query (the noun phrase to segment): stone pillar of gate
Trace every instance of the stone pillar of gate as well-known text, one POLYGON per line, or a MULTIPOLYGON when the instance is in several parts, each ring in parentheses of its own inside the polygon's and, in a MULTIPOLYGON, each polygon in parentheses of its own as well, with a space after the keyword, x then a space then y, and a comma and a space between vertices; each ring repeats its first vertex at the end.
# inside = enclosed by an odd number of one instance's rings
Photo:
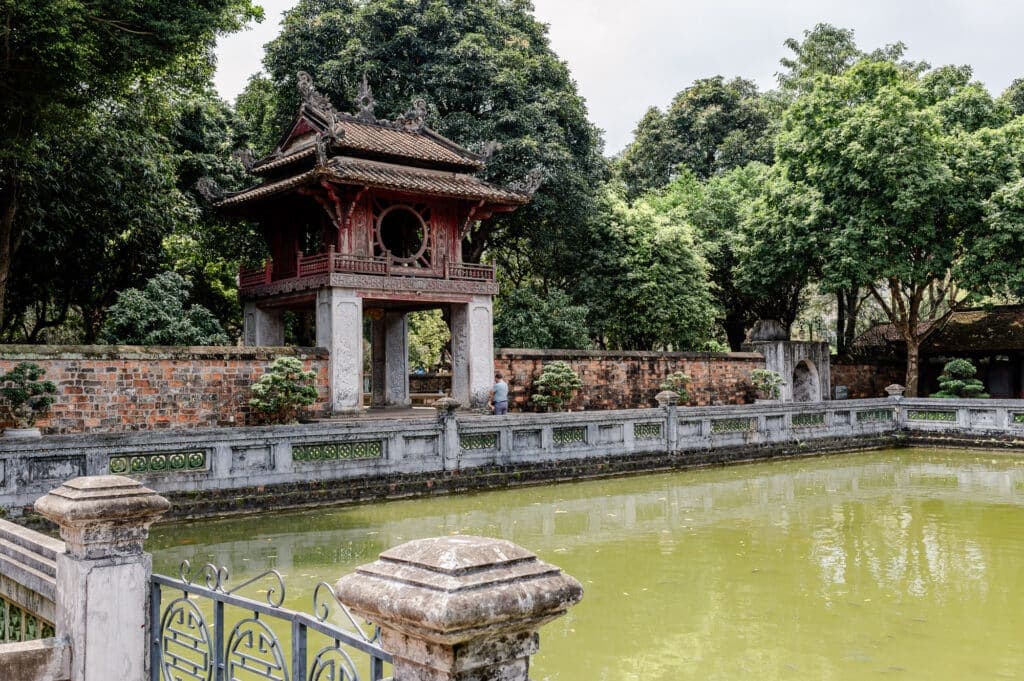
POLYGON ((339 413, 356 413, 362 409, 363 381, 363 338, 362 319, 363 315, 362 300, 353 290, 334 287, 318 289, 316 304, 316 331, 317 345, 329 349, 329 372, 331 403, 333 411, 339 413))
POLYGON ((385 325, 385 319, 381 310, 368 312, 371 320, 371 406, 377 408, 386 406, 386 393, 388 374, 387 367, 388 359, 385 325), (379 315, 373 313, 378 311, 379 315))
POLYGON ((474 296, 469 304, 451 304, 452 388, 452 398, 471 408, 481 408, 486 406, 494 380, 493 323, 492 300, 490 296, 474 296))
POLYGON ((67 550, 57 558, 56 611, 56 633, 71 642, 71 681, 95 681, 99 679, 134 681, 148 678, 148 603, 152 565, 151 556, 142 550, 149 526, 171 507, 166 499, 132 479, 120 476, 96 476, 72 479, 38 500, 34 509, 58 525, 67 550))
POLYGON ((339 601, 356 613, 381 627, 382 646, 393 655, 393 681, 528 681, 529 657, 538 651, 540 626, 565 614, 583 595, 579 582, 520 546, 504 540, 467 536, 451 536, 412 541, 383 552, 377 560, 338 580, 335 589, 339 601))
POLYGON ((268 309, 261 308, 254 302, 247 302, 244 307, 243 324, 243 337, 245 346, 284 346, 284 331, 283 310, 274 308, 268 309))
POLYGON ((384 330, 386 363, 385 370, 385 403, 389 406, 410 406, 408 356, 409 358, 407 314, 402 312, 387 312, 384 317, 384 330))

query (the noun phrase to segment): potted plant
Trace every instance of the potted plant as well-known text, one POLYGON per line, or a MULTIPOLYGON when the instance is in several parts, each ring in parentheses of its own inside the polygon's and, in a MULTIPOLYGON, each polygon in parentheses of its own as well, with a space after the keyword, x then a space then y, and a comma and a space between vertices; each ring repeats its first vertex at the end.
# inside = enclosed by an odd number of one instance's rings
POLYGON ((16 427, 4 429, 3 438, 40 438, 42 433, 34 424, 40 416, 47 411, 54 400, 52 396, 57 392, 56 386, 52 381, 42 380, 46 372, 42 367, 34 363, 22 362, 9 371, 0 376, 0 403, 6 415, 6 420, 15 423, 16 427))
POLYGON ((678 395, 678 402, 685 405, 690 399, 687 388, 692 379, 689 375, 681 371, 677 371, 666 376, 659 386, 662 391, 672 391, 678 395))
POLYGON ((569 402, 577 391, 582 387, 582 383, 569 364, 563 361, 555 361, 544 366, 541 376, 534 382, 534 388, 537 392, 531 398, 534 403, 551 411, 560 411, 565 403, 569 402))
POLYGON ((293 357, 278 357, 270 366, 268 370, 251 388, 253 396, 249 401, 250 406, 258 413, 263 421, 274 424, 297 423, 300 408, 316 403, 318 395, 317 390, 313 383, 316 372, 304 370, 300 360, 293 357))
POLYGON ((769 402, 778 401, 781 395, 781 388, 785 383, 779 373, 768 369, 756 369, 751 372, 750 379, 751 383, 757 391, 759 396, 756 402, 769 402))

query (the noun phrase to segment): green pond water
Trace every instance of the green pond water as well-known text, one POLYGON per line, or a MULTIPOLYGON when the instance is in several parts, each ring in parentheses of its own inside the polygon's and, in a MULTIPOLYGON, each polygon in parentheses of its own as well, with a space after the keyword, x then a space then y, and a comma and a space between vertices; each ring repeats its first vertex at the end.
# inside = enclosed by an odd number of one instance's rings
POLYGON ((176 576, 181 560, 227 566, 233 583, 272 567, 286 576, 288 607, 310 611, 313 587, 320 580, 332 582, 389 547, 415 538, 460 533, 502 537, 524 546, 581 580, 585 598, 569 615, 544 627, 530 675, 536 681, 653 681, 685 679, 1024 679, 1024 457, 993 453, 901 450, 700 470, 312 511, 158 526, 148 542, 157 572, 176 576))

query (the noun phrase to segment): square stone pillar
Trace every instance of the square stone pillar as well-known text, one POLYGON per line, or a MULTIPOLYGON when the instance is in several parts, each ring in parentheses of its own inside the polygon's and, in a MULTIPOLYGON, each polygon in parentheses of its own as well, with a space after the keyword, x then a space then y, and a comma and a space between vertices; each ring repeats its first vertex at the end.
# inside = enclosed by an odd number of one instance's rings
POLYGON ((492 298, 488 296, 474 296, 469 304, 455 304, 451 305, 452 365, 452 398, 471 408, 481 408, 486 406, 489 393, 494 383, 493 324, 492 298))
POLYGON ((374 319, 371 314, 371 387, 372 391, 371 406, 376 407, 384 407, 387 403, 386 398, 388 375, 387 368, 389 359, 387 349, 387 341, 384 316, 374 319))
POLYGON ((284 331, 283 310, 274 308, 268 309, 261 308, 254 302, 247 302, 244 307, 243 328, 244 345, 249 346, 284 346, 284 331))
POLYGON ((408 357, 409 357, 407 314, 399 312, 387 312, 384 318, 385 352, 386 361, 385 366, 385 403, 390 406, 410 406, 408 357))
POLYGON ((335 589, 338 599, 355 614, 381 626, 382 646, 393 655, 393 681, 528 681, 529 657, 539 649, 539 627, 559 617, 581 599, 583 591, 579 582, 520 546, 504 540, 467 536, 418 539, 381 553, 379 559, 338 580, 335 589))
POLYGON ((71 642, 71 681, 95 681, 101 679, 133 681, 149 678, 147 624, 152 557, 142 550, 149 526, 171 507, 166 499, 132 479, 120 476, 93 476, 70 480, 37 501, 34 506, 38 512, 58 525, 67 550, 57 558, 57 612, 56 633, 71 642))
POLYGON ((343 413, 355 413, 361 410, 363 389, 363 360, 362 299, 351 290, 333 287, 318 289, 316 304, 316 337, 318 346, 327 348, 330 354, 329 371, 331 403, 333 411, 343 413))

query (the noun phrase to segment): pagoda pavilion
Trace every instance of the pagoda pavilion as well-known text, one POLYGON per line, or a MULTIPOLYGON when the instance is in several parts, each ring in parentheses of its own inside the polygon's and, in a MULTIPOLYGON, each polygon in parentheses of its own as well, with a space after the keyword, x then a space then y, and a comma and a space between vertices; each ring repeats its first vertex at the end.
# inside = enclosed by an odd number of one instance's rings
POLYGON ((271 154, 247 166, 261 182, 250 188, 221 198, 219 209, 259 224, 271 256, 262 268, 240 271, 239 290, 244 307, 244 341, 246 345, 282 345, 285 311, 314 312, 316 344, 329 350, 332 409, 336 412, 354 412, 363 406, 363 317, 370 319, 373 404, 377 406, 409 406, 407 313, 418 310, 443 308, 451 330, 452 396, 464 405, 483 406, 493 381, 493 296, 498 292, 493 266, 463 262, 463 242, 480 222, 498 213, 511 211, 528 202, 537 182, 528 181, 516 190, 497 187, 476 177, 486 160, 424 126, 427 107, 421 99, 394 122, 375 118, 373 96, 364 80, 354 114, 340 113, 314 86, 309 75, 300 71, 297 82, 303 100, 297 116, 271 154))

